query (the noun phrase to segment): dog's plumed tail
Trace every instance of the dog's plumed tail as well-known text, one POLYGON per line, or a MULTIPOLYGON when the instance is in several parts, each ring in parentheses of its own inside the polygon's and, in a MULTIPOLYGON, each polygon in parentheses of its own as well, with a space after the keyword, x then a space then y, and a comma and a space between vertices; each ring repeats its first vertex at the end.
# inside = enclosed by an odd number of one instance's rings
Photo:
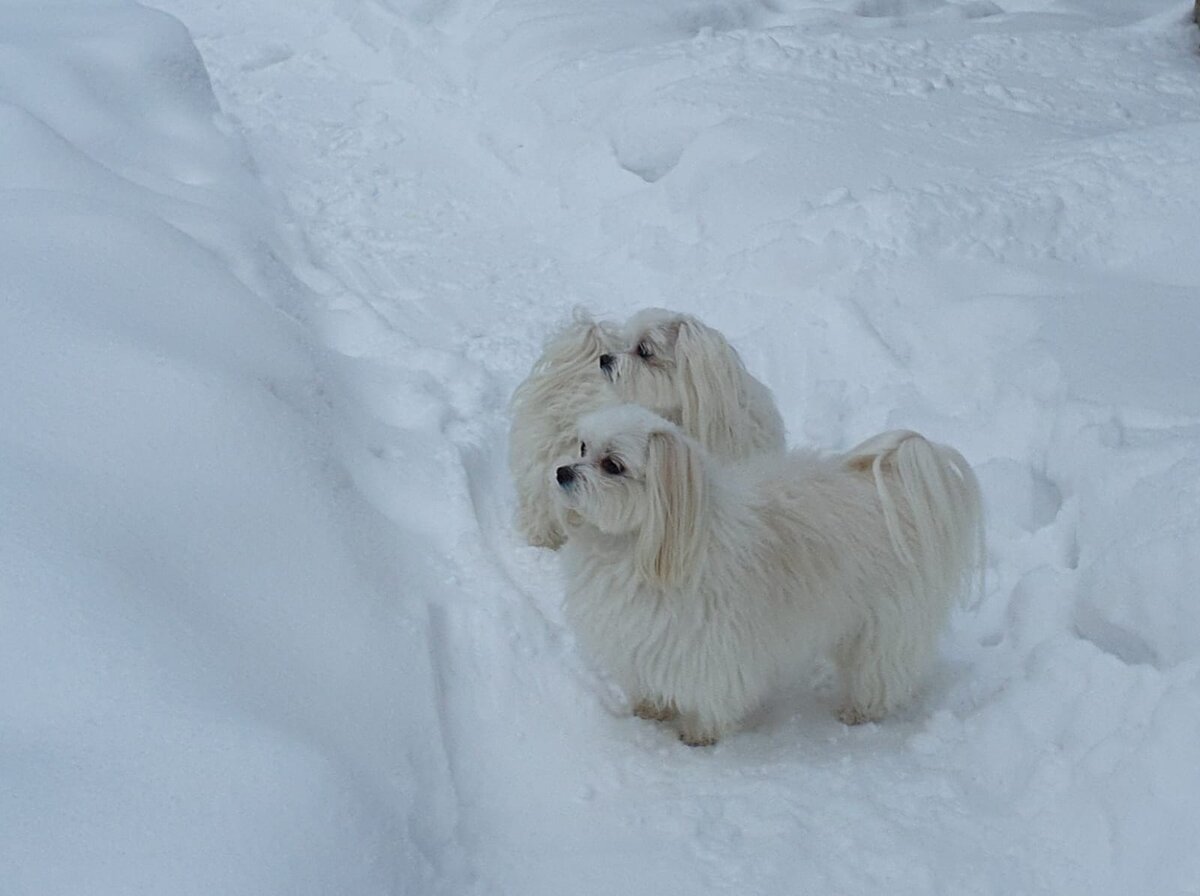
POLYGON ((849 469, 873 475, 892 544, 898 556, 920 579, 928 595, 943 595, 948 603, 957 595, 965 604, 972 595, 982 595, 984 588, 984 562, 985 550, 981 493, 977 478, 964 457, 951 447, 931 442, 913 431, 897 430, 875 436, 848 452, 843 461, 849 469))

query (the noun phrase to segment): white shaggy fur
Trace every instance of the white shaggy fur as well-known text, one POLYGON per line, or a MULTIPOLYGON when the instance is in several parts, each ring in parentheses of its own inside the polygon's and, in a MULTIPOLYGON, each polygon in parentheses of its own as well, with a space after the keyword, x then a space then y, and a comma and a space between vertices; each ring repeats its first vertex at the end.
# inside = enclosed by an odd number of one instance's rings
POLYGON ((784 427, 769 389, 747 372, 737 354, 720 333, 689 316, 652 308, 634 315, 623 328, 593 319, 578 310, 572 323, 552 339, 512 398, 509 463, 518 499, 516 526, 529 544, 558 549, 567 538, 559 505, 554 501, 553 464, 575 440, 575 421, 585 412, 625 401, 637 402, 675 421, 718 458, 732 460, 785 451, 784 427))
POLYGON ((740 460, 761 454, 782 453, 786 448, 784 425, 769 389, 747 371, 739 356, 721 333, 693 317, 660 309, 647 309, 633 316, 623 327, 621 348, 605 356, 601 366, 612 381, 621 399, 650 409, 677 424, 720 460, 740 460))
POLYGON ((615 392, 600 371, 597 359, 618 344, 618 330, 614 324, 595 321, 579 310, 570 324, 550 340, 525 381, 515 390, 510 407, 509 465, 518 498, 516 526, 529 544, 557 549, 566 539, 560 507, 554 496, 553 464, 576 443, 575 426, 581 414, 616 402, 615 392))
POLYGON ((596 411, 579 421, 580 445, 556 472, 560 504, 574 516, 564 556, 567 583, 566 612, 583 648, 616 677, 641 717, 677 720, 684 742, 709 745, 736 726, 782 678, 796 677, 818 653, 833 656, 843 687, 840 717, 849 724, 878 719, 911 698, 930 662, 950 607, 982 564, 981 505, 977 480, 961 454, 909 432, 884 433, 842 456, 824 457, 804 450, 724 468, 674 425, 637 406, 623 405, 596 411))

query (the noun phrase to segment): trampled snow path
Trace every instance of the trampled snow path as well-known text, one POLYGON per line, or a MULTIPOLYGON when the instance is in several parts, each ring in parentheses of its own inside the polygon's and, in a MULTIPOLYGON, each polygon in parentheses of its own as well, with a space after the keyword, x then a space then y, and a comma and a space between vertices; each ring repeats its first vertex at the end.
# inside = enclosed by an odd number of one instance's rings
POLYGON ((413 576, 396 612, 429 635, 412 688, 432 687, 448 777, 406 829, 446 893, 1199 893, 1200 606, 1193 585, 1200 576, 1200 361, 1193 347, 1200 330, 1200 165, 1200 68, 1184 2, 818 2, 434 2, 305 0, 252 4, 170 0, 201 48, 223 106, 243 127, 263 178, 287 200, 313 263, 295 272, 313 291, 303 319, 337 355, 328 370, 348 425, 339 446, 359 492, 411 539, 398 547, 413 576), (504 471, 505 403, 547 334, 575 303, 619 317, 648 304, 689 309, 726 331, 776 393, 794 439, 840 448, 884 426, 912 426, 960 446, 981 471, 990 505, 991 585, 980 607, 956 617, 931 688, 908 713, 858 731, 837 724, 820 689, 799 689, 713 751, 686 750, 661 729, 623 716, 618 698, 578 659, 561 621, 554 557, 520 546, 507 526, 512 501, 504 471))

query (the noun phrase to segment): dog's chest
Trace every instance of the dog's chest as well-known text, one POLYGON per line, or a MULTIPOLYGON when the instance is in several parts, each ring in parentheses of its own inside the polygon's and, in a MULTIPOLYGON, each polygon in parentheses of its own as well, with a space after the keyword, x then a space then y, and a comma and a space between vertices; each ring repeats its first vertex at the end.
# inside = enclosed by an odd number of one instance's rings
POLYGON ((572 549, 570 541, 564 557, 568 579, 565 604, 567 618, 585 647, 607 659, 615 659, 660 634, 665 622, 662 596, 641 583, 626 552, 572 549))

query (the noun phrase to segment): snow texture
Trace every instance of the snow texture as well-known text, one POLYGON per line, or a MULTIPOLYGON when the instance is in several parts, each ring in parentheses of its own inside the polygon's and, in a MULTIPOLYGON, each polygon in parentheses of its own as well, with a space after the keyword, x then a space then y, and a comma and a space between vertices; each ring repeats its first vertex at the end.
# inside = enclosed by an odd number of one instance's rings
POLYGON ((0 28, 0 892, 8 894, 785 894, 1200 894, 1200 250, 1200 39, 1187 0, 165 0, 160 11, 122 0, 3 0, 0 28), (610 682, 582 660, 563 618, 557 556, 520 544, 506 463, 507 399, 574 305, 617 320, 649 305, 680 309, 722 330, 777 397, 792 442, 841 450, 884 428, 910 428, 960 448, 980 473, 988 512, 988 586, 977 606, 955 611, 932 678, 914 706, 877 724, 850 729, 835 721, 826 669, 766 705, 745 730, 710 749, 687 749, 665 727, 633 718, 610 682))

